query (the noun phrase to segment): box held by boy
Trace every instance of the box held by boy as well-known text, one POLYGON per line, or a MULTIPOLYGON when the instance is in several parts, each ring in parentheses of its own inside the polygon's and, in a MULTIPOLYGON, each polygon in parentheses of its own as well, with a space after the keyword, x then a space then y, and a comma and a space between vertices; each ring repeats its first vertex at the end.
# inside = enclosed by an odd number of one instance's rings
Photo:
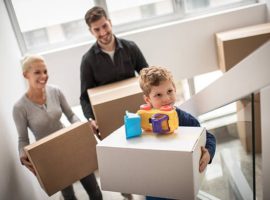
POLYGON ((145 132, 139 137, 126 140, 124 125, 102 141, 97 146, 97 151, 101 188, 104 190, 119 192, 177 199, 196 199, 197 194, 199 189, 205 172, 199 174, 199 162, 201 155, 201 146, 205 146, 206 140, 206 129, 199 127, 179 127, 174 133, 165 135, 158 135, 151 132, 145 132))

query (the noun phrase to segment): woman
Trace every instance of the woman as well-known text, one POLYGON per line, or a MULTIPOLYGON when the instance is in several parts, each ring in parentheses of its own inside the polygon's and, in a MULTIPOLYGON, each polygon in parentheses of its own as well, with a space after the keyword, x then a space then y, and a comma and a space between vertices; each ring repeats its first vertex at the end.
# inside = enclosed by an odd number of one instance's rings
MULTIPOLYGON (((23 61, 22 70, 23 68, 23 75, 28 82, 28 89, 25 93, 14 106, 13 111, 13 117, 18 132, 19 152, 21 163, 28 168, 31 172, 35 174, 35 171, 32 165, 29 161, 23 149, 27 145, 29 144, 28 127, 33 133, 36 140, 38 140, 64 127, 60 120, 62 114, 63 112, 72 124, 80 120, 73 112, 67 102, 62 92, 56 87, 51 85, 47 85, 48 75, 46 64, 44 58, 38 55, 32 55, 26 57, 23 61)), ((102 195, 94 174, 91 174, 80 181, 91 199, 98 200, 102 199, 102 195)), ((61 191, 65 200, 76 199, 72 185, 61 191)))

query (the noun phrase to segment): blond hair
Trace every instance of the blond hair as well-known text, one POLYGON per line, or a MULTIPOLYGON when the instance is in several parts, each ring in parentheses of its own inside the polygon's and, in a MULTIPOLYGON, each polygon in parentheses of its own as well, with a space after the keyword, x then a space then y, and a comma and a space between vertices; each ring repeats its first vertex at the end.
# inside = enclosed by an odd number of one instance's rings
POLYGON ((152 86, 158 86, 161 82, 166 81, 171 81, 175 88, 174 80, 173 82, 173 77, 170 71, 163 67, 154 66, 150 66, 152 67, 144 68, 140 71, 139 82, 141 88, 144 94, 144 95, 148 96, 150 94, 152 86))
POLYGON ((24 57, 22 61, 22 68, 23 72, 24 72, 28 71, 31 67, 31 66, 34 62, 41 61, 45 62, 44 58, 42 56, 38 55, 28 55, 24 57))

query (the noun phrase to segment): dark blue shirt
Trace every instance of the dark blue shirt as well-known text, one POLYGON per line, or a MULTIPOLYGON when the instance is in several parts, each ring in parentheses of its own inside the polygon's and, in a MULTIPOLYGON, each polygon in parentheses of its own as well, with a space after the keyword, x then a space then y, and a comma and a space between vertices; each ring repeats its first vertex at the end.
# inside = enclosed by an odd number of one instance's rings
MULTIPOLYGON (((178 108, 176 108, 176 111, 178 115, 179 121, 179 125, 181 126, 200 127, 200 124, 197 119, 190 114, 178 108)), ((210 155, 210 159, 209 164, 211 163, 215 153, 216 145, 216 140, 214 136, 215 135, 213 135, 207 131, 206 132, 206 144, 205 146, 208 150, 210 155)), ((146 196, 146 200, 171 200, 167 198, 162 198, 146 196)))
POLYGON ((114 54, 114 62, 107 53, 103 52, 97 42, 86 52, 82 58, 80 69, 81 88, 81 92, 80 101, 82 108, 84 114, 87 119, 91 118, 95 118, 92 110, 90 101, 88 95, 87 90, 91 88, 130 78, 135 76, 135 72, 139 73, 141 69, 148 66, 148 65, 143 55, 138 47, 134 42, 118 38, 115 37, 116 41, 116 46, 114 54))

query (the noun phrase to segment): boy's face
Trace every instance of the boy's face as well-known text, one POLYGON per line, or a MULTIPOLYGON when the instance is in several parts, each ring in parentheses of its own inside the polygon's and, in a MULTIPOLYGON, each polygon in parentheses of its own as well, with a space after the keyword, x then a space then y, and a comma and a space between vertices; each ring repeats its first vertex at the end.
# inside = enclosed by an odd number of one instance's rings
POLYGON ((173 106, 175 102, 176 98, 176 90, 174 84, 170 81, 166 80, 168 81, 163 81, 157 86, 152 86, 150 94, 148 96, 144 95, 144 100, 145 98, 146 103, 150 104, 153 108, 158 109, 162 106, 170 105, 173 106))

